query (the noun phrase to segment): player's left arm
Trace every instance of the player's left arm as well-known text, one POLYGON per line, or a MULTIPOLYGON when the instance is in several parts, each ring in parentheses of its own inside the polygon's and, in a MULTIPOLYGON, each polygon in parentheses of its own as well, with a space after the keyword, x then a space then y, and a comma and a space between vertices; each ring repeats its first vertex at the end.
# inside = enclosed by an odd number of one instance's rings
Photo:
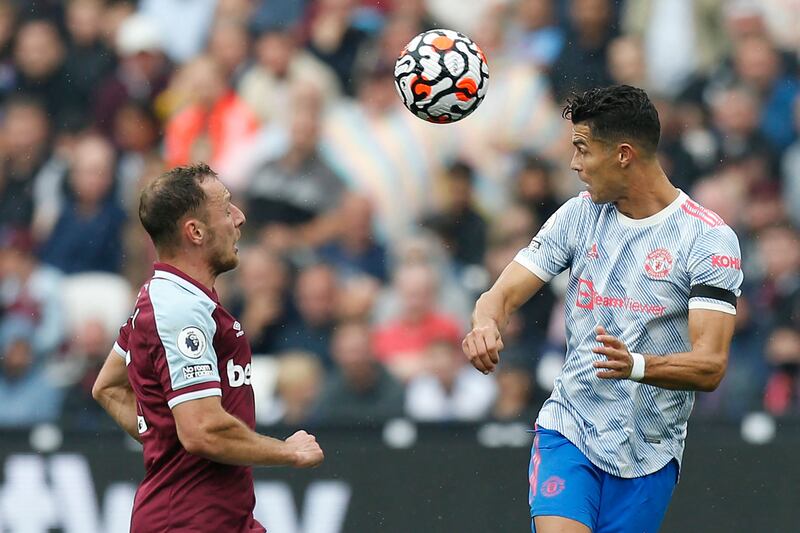
POLYGON ((688 304, 688 329, 691 351, 663 355, 631 354, 625 344, 618 338, 607 335, 602 327, 597 327, 597 340, 602 344, 593 350, 607 359, 595 362, 594 366, 599 369, 598 377, 609 379, 629 379, 633 373, 636 381, 668 389, 711 391, 716 389, 725 374, 729 349, 735 326, 736 304, 743 279, 740 248, 735 234, 727 225, 718 225, 702 234, 693 245, 689 253, 687 267, 691 285, 688 304))
POLYGON ((138 431, 136 402, 135 395, 129 383, 125 359, 114 349, 109 354, 92 388, 92 396, 117 423, 126 432, 137 441, 142 442, 138 431))
MULTIPOLYGON (((724 376, 727 366, 729 348, 735 326, 735 316, 724 312, 704 309, 691 309, 689 313, 689 333, 692 351, 665 355, 655 355, 641 354, 644 358, 644 376, 639 382, 667 389, 709 391, 715 390, 724 376)), ((603 379, 628 379, 633 369, 633 357, 620 339, 606 334, 604 328, 597 327, 597 341, 603 344, 595 348, 594 352, 605 356, 606 360, 594 362, 594 366, 598 369, 597 376, 603 379)))

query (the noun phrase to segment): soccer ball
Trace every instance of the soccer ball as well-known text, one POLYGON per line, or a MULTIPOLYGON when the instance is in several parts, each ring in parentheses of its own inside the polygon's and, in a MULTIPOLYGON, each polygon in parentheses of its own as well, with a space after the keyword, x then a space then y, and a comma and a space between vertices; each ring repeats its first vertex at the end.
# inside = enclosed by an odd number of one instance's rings
POLYGON ((477 44, 461 33, 444 29, 434 29, 422 33, 411 40, 402 52, 395 65, 395 86, 405 106, 417 116, 427 121, 437 123, 449 123, 459 121, 473 112, 483 100, 487 91, 489 75, 485 56, 477 44))

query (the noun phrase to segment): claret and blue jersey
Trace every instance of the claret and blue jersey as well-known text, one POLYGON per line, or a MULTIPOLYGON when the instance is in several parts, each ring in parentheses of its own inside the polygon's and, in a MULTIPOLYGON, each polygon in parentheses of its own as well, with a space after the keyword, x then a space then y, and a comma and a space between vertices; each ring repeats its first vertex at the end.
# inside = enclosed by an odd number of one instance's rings
POLYGON ((252 351, 240 324, 219 303, 217 294, 168 264, 156 263, 154 275, 140 290, 133 314, 122 327, 113 349, 126 360, 129 380, 136 395, 139 431, 144 448, 145 476, 136 494, 131 525, 131 532, 172 531, 217 531, 246 532, 265 531, 252 517, 255 499, 251 467, 216 463, 187 452, 179 441, 172 409, 184 402, 215 396, 220 397, 223 409, 254 429, 255 425, 255 406, 250 377, 252 351))
POLYGON ((623 478, 639 477, 658 471, 673 459, 681 461, 687 424, 694 400, 693 392, 669 390, 625 380, 605 380, 598 378, 592 363, 603 357, 591 351, 597 345, 595 329, 599 324, 626 344, 630 351, 654 355, 688 352, 691 348, 688 332, 688 309, 706 309, 733 314, 743 278, 737 237, 721 218, 680 192, 675 201, 658 213, 644 219, 632 219, 619 212, 613 204, 594 204, 587 192, 567 201, 543 226, 527 248, 520 251, 514 260, 545 281, 567 269, 571 271, 565 299, 567 350, 564 367, 538 417, 539 426, 558 431, 578 447, 589 460, 604 471, 623 478))

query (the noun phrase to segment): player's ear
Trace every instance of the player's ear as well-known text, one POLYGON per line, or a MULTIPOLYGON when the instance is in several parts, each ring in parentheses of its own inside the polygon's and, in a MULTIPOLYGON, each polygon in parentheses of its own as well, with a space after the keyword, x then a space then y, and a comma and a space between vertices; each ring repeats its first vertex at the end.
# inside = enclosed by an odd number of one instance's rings
POLYGON ((617 156, 618 162, 621 168, 627 168, 631 163, 635 154, 635 150, 630 144, 626 143, 621 143, 618 147, 617 152, 617 156))
POLYGON ((202 221, 196 218, 189 218, 184 221, 182 229, 184 234, 192 245, 201 245, 204 239, 206 230, 205 226, 202 221))

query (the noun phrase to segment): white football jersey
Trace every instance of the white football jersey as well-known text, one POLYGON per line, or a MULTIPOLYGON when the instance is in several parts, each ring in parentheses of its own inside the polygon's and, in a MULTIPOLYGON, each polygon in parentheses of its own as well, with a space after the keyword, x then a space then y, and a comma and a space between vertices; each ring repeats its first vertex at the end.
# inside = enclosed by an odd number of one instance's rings
POLYGON ((597 345, 595 328, 601 324, 609 334, 620 338, 632 352, 657 355, 691 351, 688 335, 688 309, 708 309, 734 314, 742 280, 740 249, 736 235, 719 216, 691 200, 681 191, 677 199, 663 210, 645 219, 632 219, 619 212, 613 204, 594 204, 587 192, 567 201, 543 226, 527 248, 520 251, 514 260, 546 282, 569 267, 570 277, 565 299, 567 351, 565 363, 550 398, 543 405, 537 421, 540 426, 560 432, 583 452, 596 466, 613 475, 627 478, 643 476, 659 470, 673 458, 681 460, 694 393, 690 391, 674 391, 626 380, 605 380, 597 377, 592 362, 605 359, 591 350, 597 345))

